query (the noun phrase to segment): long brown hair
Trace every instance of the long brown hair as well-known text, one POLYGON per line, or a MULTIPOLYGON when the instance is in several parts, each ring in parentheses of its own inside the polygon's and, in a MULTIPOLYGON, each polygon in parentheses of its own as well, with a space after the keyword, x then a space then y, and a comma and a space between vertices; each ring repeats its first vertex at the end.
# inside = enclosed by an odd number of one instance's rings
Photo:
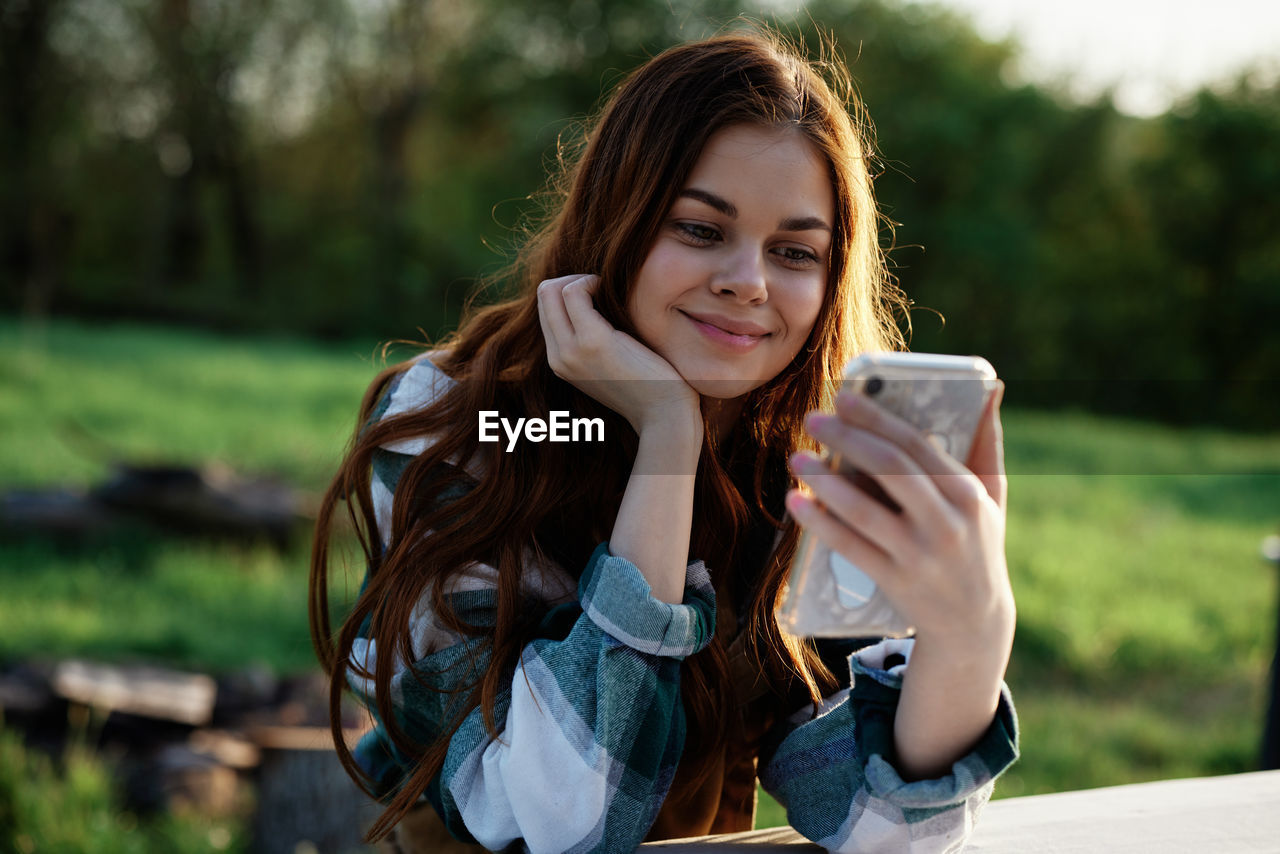
MULTIPOLYGON (((722 595, 734 597, 749 652, 775 686, 801 684, 815 702, 836 683, 809 645, 780 631, 774 614, 797 541, 796 525, 781 518, 788 452, 813 445, 802 430, 803 414, 830 403, 844 361, 864 349, 899 349, 904 342, 893 317, 906 301, 886 272, 869 166, 872 150, 868 124, 840 61, 811 61, 776 34, 755 28, 669 49, 622 81, 573 154, 562 148, 548 191, 550 217, 525 244, 505 279, 515 296, 472 313, 432 358, 457 384, 427 407, 367 424, 389 383, 408 363, 383 370, 365 395, 353 444, 323 501, 316 528, 310 584, 312 642, 330 679, 336 749, 350 775, 367 784, 340 736, 337 712, 348 669, 374 679, 379 715, 398 748, 421 759, 368 835, 379 839, 405 814, 439 771, 461 716, 448 722, 432 744, 414 744, 395 722, 388 689, 395 660, 413 661, 409 632, 412 609, 426 595, 441 626, 474 638, 491 659, 464 690, 463 714, 480 707, 490 733, 499 734, 493 711, 535 629, 522 605, 521 577, 529 549, 578 574, 595 543, 608 538, 638 441, 625 420, 550 372, 538 317, 535 289, 541 280, 574 273, 597 273, 596 308, 615 328, 636 335, 626 309, 630 287, 669 210, 712 134, 734 123, 797 129, 828 164, 836 203, 827 292, 809 340, 782 374, 747 396, 739 426, 720 448, 708 429, 699 465, 690 554, 705 560, 722 595), (477 441, 474 424, 480 409, 546 419, 551 409, 605 419, 607 444, 527 444, 517 455, 477 441), (328 614, 329 546, 337 505, 343 499, 368 562, 367 584, 334 638, 328 614), (435 441, 402 472, 394 498, 387 548, 383 549, 371 502, 370 469, 376 448, 399 440, 428 436, 435 441), (477 560, 497 569, 496 626, 467 626, 449 606, 447 582, 477 560), (434 500, 463 477, 461 468, 440 467, 447 460, 478 463, 482 474, 459 499, 434 500), (363 628, 379 650, 372 675, 351 661, 352 646, 363 628), (748 547, 764 531, 765 549, 748 547)), ((729 689, 724 643, 718 640, 684 664, 681 689, 691 728, 683 762, 704 771, 723 742, 729 689)))

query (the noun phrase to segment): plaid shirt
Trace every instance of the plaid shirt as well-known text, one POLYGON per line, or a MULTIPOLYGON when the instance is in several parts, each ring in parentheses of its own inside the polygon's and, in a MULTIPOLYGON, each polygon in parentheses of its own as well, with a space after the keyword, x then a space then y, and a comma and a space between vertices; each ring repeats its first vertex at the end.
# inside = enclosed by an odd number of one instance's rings
MULTIPOLYGON (((655 599, 637 567, 599 545, 575 584, 562 569, 530 563, 526 585, 544 608, 537 639, 526 647, 510 687, 497 698, 495 713, 502 735, 491 738, 478 708, 469 713, 453 736, 441 771, 425 793, 455 837, 499 850, 514 844, 530 851, 620 852, 633 850, 649 833, 676 775, 687 729, 680 694, 681 661, 705 648, 716 629, 716 596, 701 560, 688 566, 684 601, 676 606, 655 599)), ((905 783, 891 764, 893 715, 913 641, 888 640, 849 654, 850 687, 829 698, 815 717, 810 706, 781 721, 760 746, 759 780, 786 808, 790 824, 807 837, 834 851, 934 852, 960 850, 998 776, 1017 756, 1017 725, 1008 691, 1004 689, 996 718, 976 748, 941 778, 905 783)), ((414 741, 429 744, 456 715, 460 695, 430 689, 468 685, 490 663, 479 639, 456 636, 437 625, 425 603, 413 611, 413 666, 397 660, 390 690, 397 721, 414 741)), ((412 769, 414 760, 394 748, 375 712, 372 682, 351 673, 348 682, 375 717, 375 726, 354 751, 380 797, 390 797, 412 769)), ((397 379, 374 415, 382 418, 425 405, 451 381, 424 358, 397 379)), ((496 571, 479 564, 448 592, 455 611, 468 624, 493 625, 497 614, 496 571)), ((428 440, 411 440, 384 448, 375 459, 372 488, 380 530, 388 533, 391 501, 400 472, 428 440)), ((360 639, 351 656, 372 670, 378 652, 372 640, 360 639)))

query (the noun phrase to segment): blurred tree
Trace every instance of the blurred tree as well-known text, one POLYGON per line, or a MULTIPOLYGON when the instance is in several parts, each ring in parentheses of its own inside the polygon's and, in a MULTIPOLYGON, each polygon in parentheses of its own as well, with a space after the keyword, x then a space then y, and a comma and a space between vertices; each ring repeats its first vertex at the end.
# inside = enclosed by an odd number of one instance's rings
MULTIPOLYGON (((1280 84, 1262 88, 1245 76, 1228 92, 1201 91, 1158 121, 1161 133, 1136 169, 1165 260, 1164 298, 1178 306, 1181 317, 1190 322, 1175 349, 1197 354, 1193 369, 1176 377, 1196 382, 1186 390, 1198 409, 1219 401, 1227 418, 1277 423, 1275 402, 1280 365, 1280 340, 1275 327, 1280 318, 1280 152, 1280 84)), ((1160 321, 1172 320, 1161 312, 1160 321)))
POLYGON ((1055 340, 1043 334, 1059 317, 1033 307, 1049 296, 1040 268, 1043 258, 1039 240, 1052 194, 1062 190, 1075 163, 1051 162, 1087 158, 1087 150, 1060 148, 1046 143, 1071 125, 1072 115, 1043 91, 1006 82, 1017 53, 1013 43, 991 43, 979 38, 967 20, 939 7, 905 7, 876 0, 851 4, 834 2, 810 5, 813 16, 830 24, 850 57, 861 95, 876 126, 882 166, 876 192, 894 228, 885 236, 897 245, 890 255, 902 285, 920 307, 942 314, 945 326, 929 311, 913 313, 913 349, 985 353, 1007 376, 1023 375, 1058 354, 1039 353, 1029 343, 1055 340))
MULTIPOLYGON (((158 145, 159 162, 167 178, 165 214, 162 218, 154 290, 198 284, 208 242, 205 210, 199 193, 205 183, 221 190, 239 297, 255 297, 261 289, 262 267, 259 232, 252 198, 256 189, 244 149, 243 136, 230 89, 259 21, 236 3, 203 4, 192 0, 162 0, 138 4, 132 11, 149 39, 167 111, 160 123, 158 145)), ((252 2, 254 13, 264 4, 252 2)))
POLYGON ((0 254, 0 277, 11 284, 4 287, 5 304, 20 306, 26 316, 43 316, 50 308, 61 271, 59 247, 70 228, 70 217, 63 200, 49 191, 51 166, 46 149, 55 138, 70 92, 49 42, 49 34, 64 4, 58 0, 6 0, 0 4, 0 254))
POLYGON ((1013 83, 1017 45, 979 39, 968 20, 940 8, 867 0, 855 3, 821 0, 808 5, 809 14, 830 26, 850 57, 861 95, 876 123, 882 167, 876 193, 897 229, 885 235, 900 282, 918 306, 942 313, 947 324, 915 311, 913 349, 986 354, 1012 383, 1010 398, 1022 402, 1077 405, 1186 420, 1221 419, 1265 423, 1263 399, 1262 383, 1280 368, 1264 319, 1278 317, 1276 251, 1257 234, 1274 234, 1280 209, 1274 184, 1280 150, 1280 83, 1199 96, 1188 106, 1159 120, 1140 120, 1118 114, 1107 96, 1083 106, 1045 89, 1013 83), (1212 306, 1195 295, 1208 291, 1212 306))
MULTIPOLYGON (((545 211, 545 166, 579 141, 583 121, 626 72, 671 44, 720 30, 742 7, 725 0, 290 0, 10 0, 0 8, 0 235, 6 308, 162 318, 330 335, 437 336, 453 326, 476 281, 496 273, 545 211)), ((1166 417, 1265 418, 1264 407, 1246 400, 1280 370, 1280 346, 1265 324, 1276 312, 1277 153, 1280 149, 1280 83, 1243 82, 1234 90, 1203 93, 1159 120, 1119 115, 1106 96, 1088 105, 1016 80, 1017 45, 983 40, 964 17, 937 7, 884 0, 814 0, 778 14, 781 27, 816 47, 824 31, 843 49, 878 132, 877 193, 887 215, 883 238, 904 288, 915 300, 913 348, 986 354, 1012 381, 1011 401, 1092 405, 1166 417), (1175 384, 1200 382, 1193 394, 1175 384)), ((783 4, 754 0, 767 16, 783 4)))
POLYGON ((334 177, 317 164, 342 162, 343 179, 356 193, 341 215, 335 197, 328 225, 343 235, 326 243, 333 263, 323 266, 323 286, 311 290, 310 297, 334 304, 344 298, 351 301, 345 313, 328 311, 329 323, 358 320, 367 327, 386 329, 392 318, 400 335, 412 331, 405 319, 435 336, 452 326, 476 279, 496 271, 509 257, 529 219, 539 216, 537 193, 545 178, 543 167, 563 130, 570 145, 576 121, 589 113, 605 89, 649 55, 686 36, 708 34, 715 2, 690 3, 680 10, 658 0, 577 0, 569 4, 537 0, 512 6, 492 1, 465 3, 436 0, 432 3, 386 4, 350 13, 340 50, 331 55, 332 95, 320 106, 311 132, 280 143, 269 155, 272 173, 296 187, 334 177), (360 223, 359 234, 350 233, 352 220, 360 223))

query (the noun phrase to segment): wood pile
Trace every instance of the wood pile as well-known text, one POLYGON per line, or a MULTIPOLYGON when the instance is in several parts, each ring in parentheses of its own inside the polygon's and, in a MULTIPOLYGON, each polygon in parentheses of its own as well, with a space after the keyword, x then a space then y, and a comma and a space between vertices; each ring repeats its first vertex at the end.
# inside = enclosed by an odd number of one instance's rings
POLYGON ((116 463, 108 479, 88 490, 61 488, 41 490, 12 490, 0 495, 0 533, 80 538, 145 524, 173 533, 240 539, 265 539, 284 548, 299 524, 313 518, 312 498, 274 478, 244 476, 216 463, 197 467, 178 465, 151 465, 116 463))
MULTIPOLYGON (((69 740, 81 739, 116 759, 130 810, 146 813, 158 810, 192 810, 208 815, 245 815, 248 811, 254 850, 260 854, 292 854, 300 850, 337 854, 366 850, 359 840, 378 813, 375 805, 348 777, 336 757, 327 721, 326 684, 320 673, 281 681, 259 667, 218 678, 154 667, 67 660, 48 664, 21 664, 0 671, 0 707, 5 725, 24 731, 29 745, 57 754, 69 740)), ((344 709, 344 737, 352 747, 361 734, 359 711, 344 709)))

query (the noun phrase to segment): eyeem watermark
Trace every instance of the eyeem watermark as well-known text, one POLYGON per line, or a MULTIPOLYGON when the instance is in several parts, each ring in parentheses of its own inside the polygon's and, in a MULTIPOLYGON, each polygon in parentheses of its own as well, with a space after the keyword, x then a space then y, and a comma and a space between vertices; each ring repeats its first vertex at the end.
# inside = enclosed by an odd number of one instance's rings
POLYGON ((570 418, 569 412, 564 410, 551 410, 549 420, 538 418, 519 418, 513 423, 495 410, 479 411, 478 432, 479 442, 500 442, 501 438, 497 431, 500 426, 507 438, 506 453, 513 450, 523 434, 523 438, 534 443, 545 441, 558 442, 604 442, 604 422, 602 418, 570 418))

